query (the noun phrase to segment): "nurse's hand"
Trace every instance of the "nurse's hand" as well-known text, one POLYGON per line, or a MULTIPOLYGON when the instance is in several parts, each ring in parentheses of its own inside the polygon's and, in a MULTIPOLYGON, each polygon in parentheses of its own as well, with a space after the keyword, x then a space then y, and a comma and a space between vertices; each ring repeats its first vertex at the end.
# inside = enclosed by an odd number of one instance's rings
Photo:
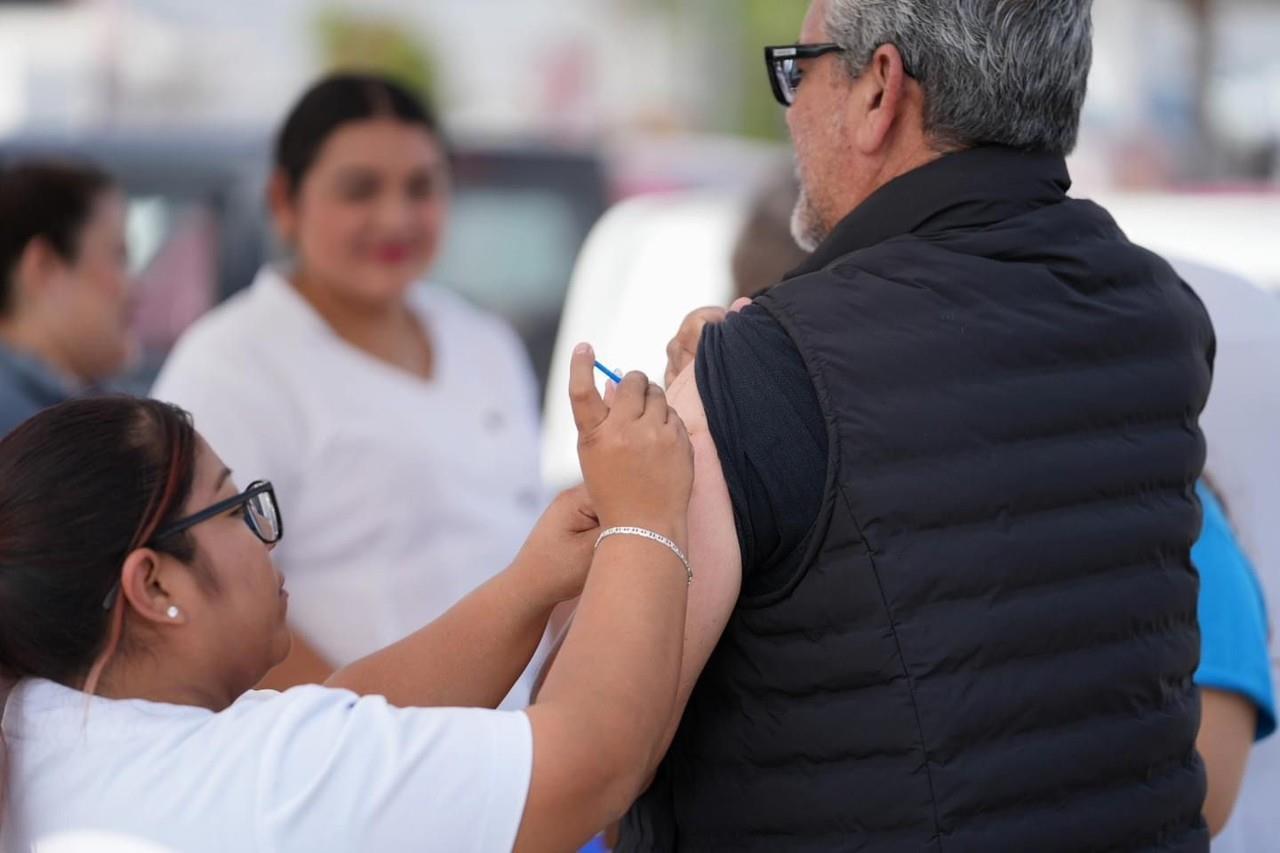
POLYGON ((529 575, 538 586, 539 597, 546 596, 546 601, 554 605, 575 598, 582 593, 593 555, 593 547, 601 529, 584 485, 561 492, 539 519, 515 561, 532 570, 529 575))
POLYGON ((594 352, 585 344, 575 349, 570 374, 570 396, 579 436, 579 456, 588 491, 602 527, 627 526, 643 527, 681 541, 687 529, 687 513, 693 477, 693 452, 684 424, 667 402, 664 392, 639 371, 626 375, 607 406, 598 393, 593 373, 594 352))

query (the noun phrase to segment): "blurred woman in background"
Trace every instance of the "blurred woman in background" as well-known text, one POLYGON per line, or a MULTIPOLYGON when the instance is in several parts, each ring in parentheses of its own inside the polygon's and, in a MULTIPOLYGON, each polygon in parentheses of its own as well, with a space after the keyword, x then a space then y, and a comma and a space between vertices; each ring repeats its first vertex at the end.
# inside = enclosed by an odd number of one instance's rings
POLYGON ((125 197, 108 175, 89 166, 54 162, 31 162, 0 170, 0 436, 43 408, 63 401, 122 371, 135 347, 129 326, 129 285, 125 236, 125 197))
MULTIPOLYGON (((276 556, 293 592, 293 654, 266 682, 275 688, 323 680, 332 672, 438 616, 508 562, 543 505, 537 458, 537 389, 525 351, 512 329, 440 287, 422 283, 438 252, 449 213, 450 175, 445 141, 434 114, 408 91, 378 76, 338 75, 317 82, 290 111, 277 140, 269 200, 278 232, 294 256, 289 269, 264 268, 252 286, 203 318, 182 337, 152 393, 188 409, 232 467, 269 477, 291 509, 292 537, 276 556)), ((511 696, 516 707, 528 700, 526 681, 511 696)))

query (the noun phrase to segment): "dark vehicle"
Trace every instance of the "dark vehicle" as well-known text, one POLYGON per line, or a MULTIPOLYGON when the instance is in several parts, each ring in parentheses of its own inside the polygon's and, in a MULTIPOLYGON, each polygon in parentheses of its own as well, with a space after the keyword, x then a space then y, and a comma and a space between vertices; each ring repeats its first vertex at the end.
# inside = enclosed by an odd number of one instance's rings
MULTIPOLYGON (((205 311, 249 283, 262 263, 282 255, 272 236, 264 200, 270 149, 269 135, 109 132, 74 136, 22 136, 0 139, 0 164, 36 156, 88 160, 118 176, 130 198, 129 229, 132 264, 139 281, 136 325, 145 350, 144 362, 126 384, 133 391, 145 390, 179 334, 205 311)), ((545 383, 567 285, 580 247, 607 204, 606 180, 600 162, 590 154, 537 147, 460 145, 455 154, 456 198, 442 253, 429 277, 504 317, 517 329, 529 350, 540 383, 545 383)))

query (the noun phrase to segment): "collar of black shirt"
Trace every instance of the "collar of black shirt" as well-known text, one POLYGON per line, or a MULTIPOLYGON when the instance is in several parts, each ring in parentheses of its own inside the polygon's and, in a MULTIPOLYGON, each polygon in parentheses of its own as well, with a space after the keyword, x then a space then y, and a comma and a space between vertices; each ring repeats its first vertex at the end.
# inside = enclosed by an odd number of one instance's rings
POLYGON ((1006 147, 985 146, 948 154, 886 183, 844 219, 803 265, 786 276, 790 279, 824 269, 839 258, 905 234, 925 235, 960 228, 980 228, 1064 199, 1072 183, 1063 156, 1026 152, 1006 147))
POLYGON ((37 357, 14 350, 0 342, 0 385, 30 400, 35 407, 42 408, 64 401, 83 389, 77 389, 71 381, 64 378, 37 357))

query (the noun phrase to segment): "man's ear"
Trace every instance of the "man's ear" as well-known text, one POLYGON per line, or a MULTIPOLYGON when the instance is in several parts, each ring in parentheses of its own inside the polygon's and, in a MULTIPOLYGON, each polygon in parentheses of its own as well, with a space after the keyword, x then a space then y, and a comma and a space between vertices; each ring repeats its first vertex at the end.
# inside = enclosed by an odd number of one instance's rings
POLYGON ((179 600, 186 584, 180 583, 174 572, 183 570, 179 568, 175 559, 148 548, 134 550, 126 557, 121 573, 121 593, 127 600, 131 608, 137 615, 150 622, 168 624, 182 624, 186 618, 186 611, 179 600))
POLYGON ((45 237, 37 236, 30 240, 23 249, 14 268, 13 281, 14 287, 13 298, 15 304, 38 300, 67 268, 67 262, 45 237))
POLYGON ((287 175, 281 170, 277 169, 270 178, 267 188, 267 203, 280 238, 285 244, 291 244, 296 240, 297 221, 295 192, 287 175))
POLYGON ((862 154, 871 155, 883 150, 909 103, 907 88, 909 81, 901 54, 895 45, 885 43, 876 50, 855 87, 855 97, 851 100, 852 108, 861 113, 853 126, 858 128, 854 142, 862 154))

